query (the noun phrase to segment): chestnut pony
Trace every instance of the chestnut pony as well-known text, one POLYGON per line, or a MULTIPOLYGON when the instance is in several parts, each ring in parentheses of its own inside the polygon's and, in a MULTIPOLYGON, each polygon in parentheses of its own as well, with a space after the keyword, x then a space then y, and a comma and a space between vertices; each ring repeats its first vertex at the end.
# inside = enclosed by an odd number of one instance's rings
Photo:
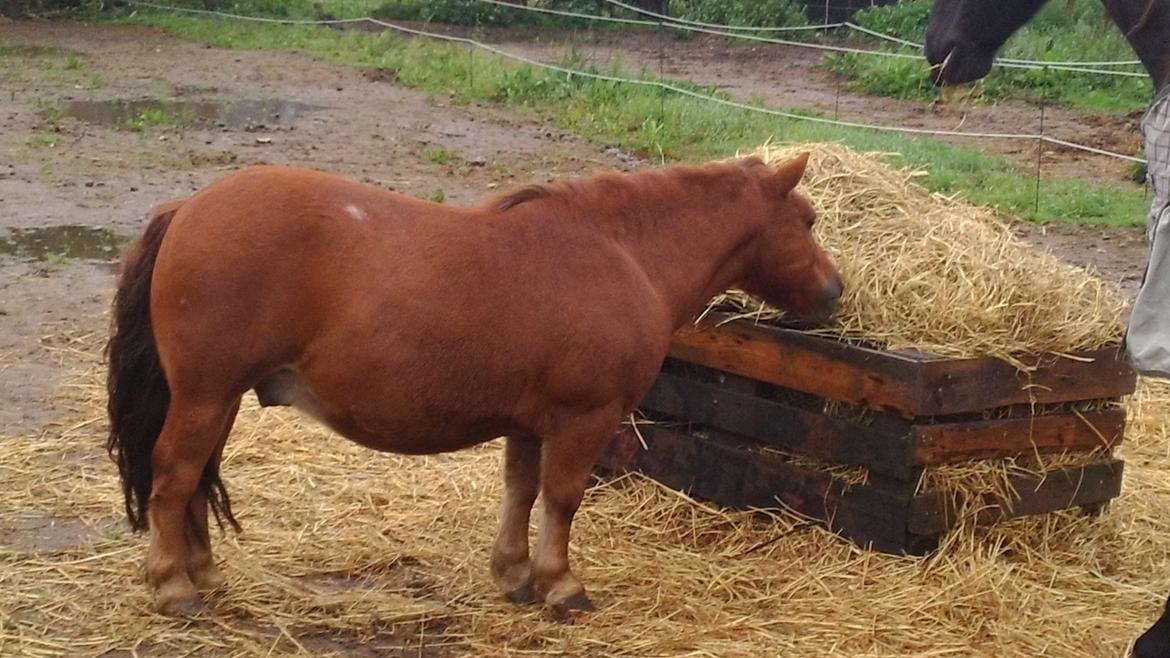
POLYGON ((511 601, 543 601, 560 615, 591 608, 582 586, 568 568, 569 529, 596 459, 651 385, 667 353, 672 332, 694 318, 712 296, 736 284, 797 315, 822 320, 832 313, 842 290, 839 275, 811 234, 815 211, 796 188, 808 161, 806 154, 775 169, 755 159, 623 174, 605 173, 584 180, 523 188, 477 207, 453 207, 415 199, 310 170, 265 165, 236 172, 181 200, 155 207, 144 234, 125 259, 114 302, 114 331, 108 347, 109 449, 119 467, 131 526, 151 531, 146 572, 158 611, 182 615, 200 609, 200 591, 223 581, 211 554, 208 509, 237 528, 218 466, 242 396, 253 389, 262 405, 293 405, 352 441, 377 450, 419 455, 453 451, 505 436, 505 491, 490 568, 498 587, 511 601), (539 492, 545 502, 531 560, 528 533, 530 511, 539 492))

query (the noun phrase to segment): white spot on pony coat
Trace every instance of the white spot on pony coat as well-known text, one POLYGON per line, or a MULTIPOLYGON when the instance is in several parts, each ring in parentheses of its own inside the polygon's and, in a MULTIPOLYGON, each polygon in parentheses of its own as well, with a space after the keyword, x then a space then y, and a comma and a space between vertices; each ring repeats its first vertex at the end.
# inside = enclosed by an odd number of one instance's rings
POLYGON ((361 221, 368 219, 368 216, 366 212, 354 204, 347 204, 344 209, 347 215, 356 220, 361 221))

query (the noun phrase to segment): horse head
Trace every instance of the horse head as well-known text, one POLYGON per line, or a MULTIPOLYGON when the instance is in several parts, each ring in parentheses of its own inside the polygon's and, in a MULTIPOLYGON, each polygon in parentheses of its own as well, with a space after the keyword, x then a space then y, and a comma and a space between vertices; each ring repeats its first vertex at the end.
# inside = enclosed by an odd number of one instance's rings
POLYGON ((808 161, 807 152, 776 168, 759 167, 766 214, 759 234, 749 256, 743 286, 746 291, 763 299, 771 305, 798 316, 802 321, 815 324, 823 323, 835 312, 842 290, 842 282, 838 271, 814 236, 813 229, 816 214, 810 201, 795 188, 803 177, 808 161))
POLYGON ((1047 0, 1013 0, 1009 3, 998 0, 936 0, 930 14, 926 38, 926 57, 932 68, 935 85, 963 84, 983 78, 990 72, 996 53, 1012 35, 1038 12, 1047 0))

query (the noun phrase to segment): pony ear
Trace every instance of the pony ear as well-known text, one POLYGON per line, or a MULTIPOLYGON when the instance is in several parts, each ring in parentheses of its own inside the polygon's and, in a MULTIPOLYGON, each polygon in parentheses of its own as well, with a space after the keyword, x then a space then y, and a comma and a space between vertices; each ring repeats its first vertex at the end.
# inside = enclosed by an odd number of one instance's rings
POLYGON ((809 152, 804 152, 778 167, 774 177, 775 183, 777 187, 782 194, 788 194, 800 181, 804 175, 810 155, 809 152))

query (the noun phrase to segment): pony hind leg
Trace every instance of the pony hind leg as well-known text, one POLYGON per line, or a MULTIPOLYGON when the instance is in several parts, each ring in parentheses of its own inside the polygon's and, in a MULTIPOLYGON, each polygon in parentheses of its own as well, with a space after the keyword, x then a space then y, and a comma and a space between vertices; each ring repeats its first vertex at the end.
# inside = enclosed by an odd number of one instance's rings
MULTIPOLYGON (((187 568, 189 577, 198 590, 203 591, 217 588, 223 583, 223 575, 213 560, 208 513, 210 501, 208 487, 212 484, 203 479, 191 498, 188 508, 188 545, 187 568)), ((213 473, 217 473, 225 445, 240 406, 238 398, 230 412, 212 456, 205 466, 205 474, 209 468, 213 473)))
POLYGON ((152 453, 153 477, 149 508, 150 530, 150 545, 146 565, 147 582, 154 587, 154 608, 168 615, 186 615, 198 612, 202 604, 189 572, 189 511, 198 490, 204 469, 219 445, 234 408, 231 402, 198 402, 173 395, 164 426, 152 453))
POLYGON ((538 438, 524 436, 510 436, 505 439, 504 471, 505 493, 501 504, 498 535, 493 548, 491 563, 491 574, 506 598, 513 603, 533 603, 538 600, 533 587, 531 566, 529 556, 529 523, 531 510, 539 492, 541 444, 538 438))

